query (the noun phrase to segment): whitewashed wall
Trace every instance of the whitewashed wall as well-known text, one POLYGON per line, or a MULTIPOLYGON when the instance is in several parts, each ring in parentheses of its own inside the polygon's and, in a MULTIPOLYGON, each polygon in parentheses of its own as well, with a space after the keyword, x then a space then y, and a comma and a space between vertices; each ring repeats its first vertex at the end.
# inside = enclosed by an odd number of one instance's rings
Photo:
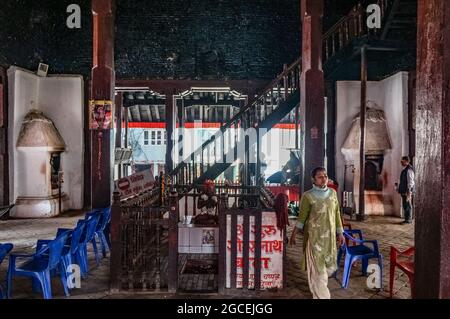
POLYGON ((15 165, 23 154, 17 151, 15 147, 23 120, 28 111, 34 108, 40 110, 53 121, 56 127, 65 141, 67 149, 62 155, 62 168, 64 172, 64 179, 63 190, 69 197, 69 209, 81 209, 83 205, 84 169, 83 156, 84 142, 83 138, 84 112, 84 97, 83 80, 82 76, 64 75, 53 75, 46 77, 40 77, 29 71, 16 67, 12 67, 8 69, 9 93, 9 142, 8 146, 10 157, 10 201, 14 202, 19 194, 18 189, 21 183, 34 183, 32 181, 20 179, 19 168, 15 165))
POLYGON ((52 119, 64 140, 66 144, 66 149, 62 156, 62 169, 64 172, 64 178, 63 191, 69 195, 69 207, 72 209, 83 209, 84 147, 83 129, 84 125, 84 87, 82 76, 60 75, 62 76, 52 76, 45 78, 39 78, 38 101, 39 105, 39 109, 52 119))
MULTIPOLYGON (((408 72, 400 72, 392 76, 381 81, 373 82, 368 82, 367 91, 367 100, 375 102, 385 113, 393 149, 384 153, 383 176, 388 178, 384 180, 383 190, 383 194, 392 196, 395 211, 396 215, 400 215, 400 197, 394 192, 394 184, 399 178, 401 170, 400 161, 402 156, 408 154, 408 133, 407 129, 408 125, 407 121, 408 113, 408 72)), ((345 158, 341 151, 341 148, 350 130, 353 119, 359 114, 360 108, 360 81, 338 81, 336 85, 337 92, 336 133, 335 139, 336 145, 336 173, 337 179, 340 185, 344 186, 344 172, 345 158)), ((359 179, 356 179, 354 187, 355 191, 355 204, 358 208, 359 179)), ((359 161, 356 161, 355 166, 356 169, 355 174, 359 177, 359 161)), ((347 180, 347 185, 351 182, 347 180)))

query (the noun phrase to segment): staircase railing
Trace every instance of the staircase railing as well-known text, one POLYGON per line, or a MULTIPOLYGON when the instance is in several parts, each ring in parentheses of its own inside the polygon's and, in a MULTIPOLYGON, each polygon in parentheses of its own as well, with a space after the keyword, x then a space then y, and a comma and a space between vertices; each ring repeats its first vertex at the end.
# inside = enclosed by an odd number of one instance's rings
POLYGON ((250 127, 256 128, 286 101, 294 94, 298 94, 300 87, 301 65, 301 58, 288 66, 286 64, 283 71, 258 95, 251 100, 237 113, 226 123, 221 126, 219 132, 222 136, 229 135, 226 143, 224 138, 220 139, 216 138, 217 134, 206 141, 174 168, 171 174, 174 184, 191 185, 197 182, 197 179, 213 165, 217 163, 225 162, 226 152, 234 149, 238 142, 238 134, 234 134, 239 129, 246 129, 250 127))
MULTIPOLYGON (((223 136, 230 134, 226 144, 224 138, 217 138, 217 134, 211 137, 187 157, 183 157, 171 173, 174 184, 191 185, 195 184, 202 175, 215 164, 225 161, 226 150, 233 150, 238 142, 238 134, 233 134, 239 129, 256 128, 285 101, 294 94, 299 92, 301 71, 301 58, 290 65, 285 67, 282 73, 275 79, 258 95, 250 101, 226 123, 221 126, 219 133, 223 136)), ((366 9, 368 1, 362 0, 348 14, 340 20, 329 30, 323 35, 324 55, 324 63, 335 55, 355 39, 366 35, 379 33, 380 29, 368 29, 366 23, 366 9)), ((396 0, 379 0, 375 2, 380 6, 382 22, 396 0)), ((220 169, 225 169, 229 166, 225 165, 220 169)))
MULTIPOLYGON (((323 37, 324 53, 324 63, 345 47, 355 39, 367 35, 376 35, 383 29, 369 29, 366 24, 367 14, 366 10, 367 6, 367 1, 362 1, 352 8, 350 12, 326 32, 323 37)), ((393 4, 394 0, 377 0, 376 4, 380 5, 381 13, 381 21, 383 22, 385 17, 389 12, 393 4)))

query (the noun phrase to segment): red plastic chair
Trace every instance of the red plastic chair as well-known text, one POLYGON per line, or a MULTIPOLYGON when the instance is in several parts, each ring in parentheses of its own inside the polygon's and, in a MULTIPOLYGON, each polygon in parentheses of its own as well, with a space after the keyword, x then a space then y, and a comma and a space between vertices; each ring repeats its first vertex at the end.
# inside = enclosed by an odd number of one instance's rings
POLYGON ((395 267, 397 267, 401 270, 408 276, 410 284, 412 298, 414 298, 414 256, 415 248, 411 247, 404 251, 403 252, 392 246, 391 245, 390 260, 390 298, 394 297, 393 296, 394 277, 395 273, 395 267))

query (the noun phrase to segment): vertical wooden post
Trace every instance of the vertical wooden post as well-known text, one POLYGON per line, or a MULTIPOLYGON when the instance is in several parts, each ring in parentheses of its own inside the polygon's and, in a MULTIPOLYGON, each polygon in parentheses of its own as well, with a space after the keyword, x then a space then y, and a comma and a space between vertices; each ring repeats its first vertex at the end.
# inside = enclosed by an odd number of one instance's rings
POLYGON ((173 136, 174 131, 175 127, 175 111, 173 94, 166 94, 166 120, 167 142, 166 155, 165 159, 166 161, 165 165, 166 169, 165 170, 166 174, 171 174, 173 167, 173 160, 172 155, 174 143, 173 136))
POLYGON ((287 64, 284 64, 283 67, 283 72, 286 74, 283 77, 283 86, 284 90, 283 97, 283 101, 286 101, 288 94, 288 73, 286 72, 287 68, 287 64))
POLYGON ((218 276, 218 291, 221 295, 225 292, 226 280, 226 259, 227 253, 226 255, 227 247, 227 217, 226 212, 228 201, 228 194, 222 193, 219 200, 219 211, 218 209, 219 217, 219 253, 218 276))
POLYGON ((243 229, 242 244, 238 245, 243 248, 242 257, 243 263, 242 284, 242 288, 247 290, 249 282, 249 270, 251 266, 250 257, 249 258, 250 252, 250 230, 251 232, 250 223, 250 215, 248 211, 244 211, 242 229, 243 229))
POLYGON ((113 197, 113 204, 111 208, 110 237, 111 235, 110 272, 110 292, 118 292, 121 288, 121 274, 122 266, 121 261, 122 255, 121 248, 121 217, 120 196, 120 192, 114 192, 113 197))
MULTIPOLYGON (((125 107, 123 111, 124 123, 124 130, 125 128, 124 137, 124 148, 128 148, 129 146, 129 107, 125 107)), ((123 171, 123 175, 124 177, 128 176, 128 164, 124 164, 123 166, 122 164, 123 171)))
POLYGON ((448 40, 450 36, 450 2, 438 0, 418 0, 418 40, 416 114, 416 168, 416 191, 414 212, 416 216, 415 231, 415 298, 450 298, 450 189, 447 184, 450 179, 450 46, 448 40))
POLYGON ((237 210, 233 210, 231 214, 231 229, 230 233, 231 233, 230 237, 231 241, 231 250, 230 257, 231 261, 230 276, 230 288, 234 290, 237 286, 237 249, 238 251, 237 242, 237 225, 238 217, 237 210))
POLYGON ((336 84, 333 80, 332 82, 326 82, 327 109, 327 130, 326 143, 327 147, 326 151, 327 157, 327 168, 328 176, 334 178, 336 177, 335 162, 335 154, 336 148, 335 144, 336 124, 336 84))
MULTIPOLYGON (((178 135, 178 153, 176 154, 177 160, 177 164, 182 163, 184 159, 184 144, 186 143, 184 139, 185 137, 185 121, 186 123, 185 115, 184 98, 181 99, 181 104, 178 108, 179 132, 178 135)), ((185 185, 187 184, 185 176, 185 172, 187 172, 187 168, 186 165, 183 169, 183 174, 182 181, 178 181, 178 183, 185 185)), ((169 135, 167 135, 167 139, 169 139, 169 135)))
POLYGON ((295 149, 297 149, 298 150, 300 146, 300 134, 299 130, 300 116, 300 105, 299 105, 295 107, 295 149))
MULTIPOLYGON (((114 0, 92 0, 93 28, 93 66, 91 74, 92 79, 90 96, 92 100, 113 100, 114 96, 115 83, 114 62, 114 0)), ((91 155, 91 166, 92 172, 91 176, 92 208, 98 208, 107 207, 111 205, 112 186, 112 173, 111 130, 92 130, 91 133, 92 150, 91 155)))
POLYGON ((302 63, 301 86, 301 129, 302 133, 301 146, 303 155, 302 168, 302 189, 306 190, 312 187, 310 173, 314 167, 320 166, 324 165, 325 148, 324 139, 324 120, 325 114, 324 91, 324 77, 322 69, 322 28, 323 0, 301 0, 302 24, 302 63))
MULTIPOLYGON (((251 185, 251 176, 252 170, 249 168, 251 167, 253 168, 254 163, 250 163, 250 136, 244 133, 245 157, 245 184, 243 185, 247 186, 251 185)), ((250 127, 246 126, 245 130, 246 130, 250 127)))
MULTIPOLYGON (((119 91, 115 97, 116 126, 115 147, 118 148, 122 148, 122 117, 123 93, 119 91)), ((118 178, 122 178, 122 164, 118 163, 118 178)))
POLYGON ((367 49, 364 44, 361 48, 361 75, 360 114, 360 162, 359 160, 360 168, 360 174, 359 197, 359 211, 357 215, 357 219, 361 221, 365 220, 365 148, 366 126, 366 117, 367 83, 367 49))
POLYGON ((178 222, 179 218, 178 199, 178 195, 175 191, 170 194, 169 205, 170 209, 169 214, 169 245, 168 278, 168 291, 171 293, 176 293, 178 288, 178 222))
POLYGON ((256 149, 257 154, 256 161, 257 159, 256 168, 256 179, 255 177, 256 186, 259 186, 263 184, 263 181, 261 177, 261 164, 262 166, 261 159, 261 146, 260 142, 261 138, 259 127, 256 127, 256 136, 257 140, 256 149))
POLYGON ((255 231, 254 237, 255 243, 254 242, 255 247, 254 258, 254 287, 255 291, 261 290, 261 269, 262 265, 261 258, 261 243, 262 237, 261 239, 262 231, 262 210, 260 206, 254 211, 255 231))
POLYGON ((9 164, 7 129, 8 131, 8 108, 7 91, 8 93, 7 84, 7 76, 5 70, 0 66, 0 205, 9 205, 9 164))

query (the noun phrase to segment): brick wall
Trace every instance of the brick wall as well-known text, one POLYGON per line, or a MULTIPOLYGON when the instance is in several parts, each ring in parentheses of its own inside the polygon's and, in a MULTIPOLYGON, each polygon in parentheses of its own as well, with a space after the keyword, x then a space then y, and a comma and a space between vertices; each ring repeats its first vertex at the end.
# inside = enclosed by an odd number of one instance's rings
POLYGON ((50 65, 49 73, 89 74, 92 62, 92 35, 90 1, 81 0, 0 0, 0 63, 7 66, 16 65, 33 70, 37 69, 39 62, 43 62, 50 65), (67 29, 66 24, 67 15, 66 8, 70 3, 76 3, 81 6, 82 14, 82 29, 67 29))
MULTIPOLYGON (((115 65, 117 78, 236 79, 271 79, 281 71, 283 63, 291 63, 298 57, 300 50, 300 35, 299 0, 169 0, 159 1, 137 0, 117 0, 115 52, 115 65)), ((91 42, 92 26, 90 0, 2 0, 0 14, 0 64, 7 65, 13 64, 34 70, 41 61, 50 65, 50 73, 76 73, 90 76, 92 46, 91 42), (71 29, 66 28, 66 6, 72 3, 80 4, 82 11, 82 29, 71 29)))

